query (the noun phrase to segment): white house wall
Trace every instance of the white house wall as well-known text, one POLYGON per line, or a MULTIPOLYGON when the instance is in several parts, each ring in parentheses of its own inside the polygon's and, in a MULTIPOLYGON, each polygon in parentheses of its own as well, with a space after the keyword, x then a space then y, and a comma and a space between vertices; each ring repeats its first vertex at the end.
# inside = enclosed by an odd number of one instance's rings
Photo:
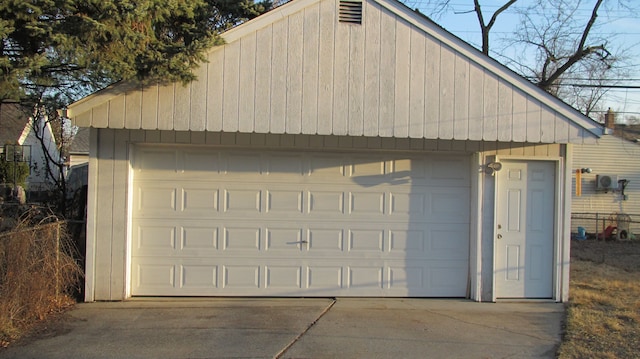
POLYGON ((423 140, 370 137, 311 136, 299 135, 228 134, 224 133, 97 129, 91 129, 91 142, 88 217, 87 251, 91 255, 87 258, 86 275, 86 300, 121 300, 126 298, 129 274, 127 269, 130 193, 130 168, 129 149, 131 144, 139 143, 152 144, 184 144, 236 148, 248 148, 330 150, 356 150, 411 151, 428 153, 441 152, 476 153, 479 161, 473 181, 479 186, 470 207, 477 201, 470 229, 471 255, 471 299, 492 301, 493 255, 493 178, 485 173, 481 166, 495 156, 550 158, 565 157, 566 146, 557 144, 539 145, 502 144, 466 141, 423 140))
POLYGON ((129 84, 119 84, 69 108, 77 125, 98 128, 229 132, 415 138, 457 140, 546 143, 593 143, 595 126, 531 84, 474 50, 419 15, 392 1, 363 1, 363 25, 339 23, 337 19, 338 0, 297 0, 226 33, 227 44, 212 49, 208 55, 208 62, 196 70, 197 80, 186 86, 179 83, 138 88, 129 84))
MULTIPOLYGON (((609 135, 601 137, 595 144, 574 146, 574 161, 572 211, 575 217, 586 217, 582 213, 592 214, 599 213, 600 218, 605 218, 605 225, 609 225, 609 217, 615 218, 618 213, 636 214, 631 219, 640 222, 640 160, 640 144, 628 141, 616 136, 609 135), (628 200, 623 200, 621 193, 610 191, 606 193, 596 191, 596 177, 599 174, 617 175, 619 179, 626 179, 630 181, 625 190, 628 200), (578 197, 575 191, 575 169, 592 168, 592 173, 582 173, 582 195, 578 197)), ((574 219, 572 227, 575 232, 578 225, 585 227, 589 233, 602 232, 603 221, 599 221, 597 230, 595 220, 574 219)), ((633 223, 630 231, 637 236, 640 235, 640 223, 633 223)))

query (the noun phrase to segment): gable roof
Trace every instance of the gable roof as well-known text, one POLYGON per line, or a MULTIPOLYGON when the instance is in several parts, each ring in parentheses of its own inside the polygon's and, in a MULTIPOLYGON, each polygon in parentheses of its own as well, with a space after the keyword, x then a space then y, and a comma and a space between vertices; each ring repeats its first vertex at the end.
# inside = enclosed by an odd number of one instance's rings
POLYGON ((575 143, 592 142, 602 134, 602 127, 595 122, 440 27, 421 14, 415 12, 395 0, 362 0, 362 24, 339 22, 339 0, 294 0, 223 34, 226 44, 210 49, 207 62, 196 70, 197 80, 186 86, 175 84, 141 87, 132 82, 116 84, 69 106, 69 116, 80 126, 102 128, 144 129, 367 136, 462 140, 547 143, 575 143))
POLYGON ((29 117, 22 109, 20 103, 0 102, 0 146, 4 146, 6 144, 15 144, 21 140, 25 130, 29 123, 29 117))
POLYGON ((69 153, 74 154, 89 154, 90 139, 89 128, 84 127, 80 127, 77 131, 72 140, 69 146, 69 153))

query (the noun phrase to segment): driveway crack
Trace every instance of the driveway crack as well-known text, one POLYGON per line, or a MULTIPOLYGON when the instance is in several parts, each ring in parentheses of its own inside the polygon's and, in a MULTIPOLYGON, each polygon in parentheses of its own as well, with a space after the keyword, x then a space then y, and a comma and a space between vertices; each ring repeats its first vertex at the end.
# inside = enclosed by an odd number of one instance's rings
POLYGON ((337 301, 334 297, 327 307, 319 314, 315 320, 314 320, 300 333, 289 343, 279 352, 272 358, 279 359, 298 341, 331 309, 337 301))

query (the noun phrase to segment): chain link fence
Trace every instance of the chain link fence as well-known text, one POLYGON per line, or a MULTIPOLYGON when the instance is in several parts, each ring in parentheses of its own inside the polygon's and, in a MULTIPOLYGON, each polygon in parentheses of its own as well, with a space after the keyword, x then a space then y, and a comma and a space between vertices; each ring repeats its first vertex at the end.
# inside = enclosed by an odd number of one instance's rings
POLYGON ((600 239, 613 240, 636 239, 640 238, 640 214, 622 213, 614 212, 610 213, 600 212, 577 212, 572 214, 571 223, 573 236, 578 239, 600 239))

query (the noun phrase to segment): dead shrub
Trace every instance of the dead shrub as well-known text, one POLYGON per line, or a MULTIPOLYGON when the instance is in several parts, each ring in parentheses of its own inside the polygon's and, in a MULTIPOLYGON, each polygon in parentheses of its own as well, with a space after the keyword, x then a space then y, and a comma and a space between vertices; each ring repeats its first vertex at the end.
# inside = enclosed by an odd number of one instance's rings
POLYGON ((64 222, 56 222, 27 228, 18 228, 0 235, 0 346, 5 346, 12 340, 18 337, 35 323, 44 319, 50 314, 57 312, 73 303, 72 294, 78 285, 82 270, 76 262, 75 249, 66 233, 64 222))

